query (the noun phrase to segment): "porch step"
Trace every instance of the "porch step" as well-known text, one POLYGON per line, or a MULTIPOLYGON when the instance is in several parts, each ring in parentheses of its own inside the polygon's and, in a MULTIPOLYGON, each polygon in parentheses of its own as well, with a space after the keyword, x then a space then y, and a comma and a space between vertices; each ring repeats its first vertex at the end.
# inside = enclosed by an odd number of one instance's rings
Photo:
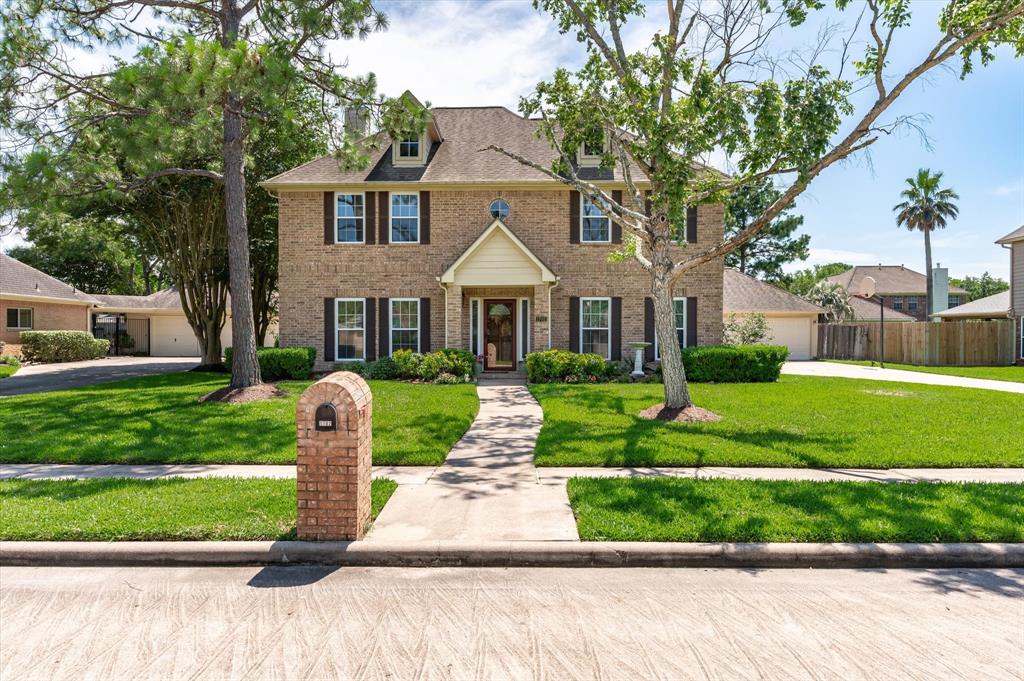
POLYGON ((513 384, 522 385, 526 383, 526 375, 525 371, 512 371, 490 372, 485 371, 477 375, 477 384, 513 384))

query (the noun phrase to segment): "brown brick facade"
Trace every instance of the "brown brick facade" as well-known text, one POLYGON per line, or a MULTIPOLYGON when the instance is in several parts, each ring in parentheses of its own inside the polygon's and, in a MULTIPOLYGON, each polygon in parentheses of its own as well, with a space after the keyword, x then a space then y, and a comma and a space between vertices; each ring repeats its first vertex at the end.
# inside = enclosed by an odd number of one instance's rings
POLYGON ((3 299, 0 303, 0 342, 15 344, 20 344, 20 329, 8 329, 7 324, 7 311, 8 307, 21 308, 31 308, 33 312, 33 330, 66 330, 89 331, 89 307, 81 304, 65 304, 3 299))
MULTIPOLYGON (((610 263, 607 256, 616 246, 570 243, 569 191, 553 190, 435 190, 430 192, 430 244, 324 245, 324 193, 281 191, 280 196, 280 324, 282 345, 306 345, 318 348, 318 369, 329 368, 323 360, 324 328, 324 297, 431 298, 431 349, 448 346, 469 348, 469 299, 480 296, 527 298, 531 301, 531 340, 534 351, 548 347, 549 324, 551 347, 568 348, 570 296, 622 297, 622 345, 625 350, 630 342, 644 340, 644 299, 649 293, 649 275, 634 261, 610 263), (500 196, 509 203, 510 213, 505 223, 518 238, 560 278, 551 292, 549 311, 546 285, 484 289, 452 286, 446 293, 437 279, 493 221, 487 210, 491 201, 500 196)), ((698 298, 697 337, 699 345, 722 342, 722 306, 723 264, 717 260, 683 276, 674 295, 698 298)), ((696 248, 719 241, 723 233, 723 210, 721 205, 708 205, 698 209, 696 248)))

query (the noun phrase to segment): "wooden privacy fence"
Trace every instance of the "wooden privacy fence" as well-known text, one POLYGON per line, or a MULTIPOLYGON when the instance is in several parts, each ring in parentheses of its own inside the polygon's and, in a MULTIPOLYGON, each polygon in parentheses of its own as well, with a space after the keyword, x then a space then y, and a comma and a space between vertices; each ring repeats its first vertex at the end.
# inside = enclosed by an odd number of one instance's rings
MULTIPOLYGON (((884 362, 939 366, 1005 365, 1013 363, 1014 341, 1013 320, 938 322, 893 322, 885 324, 884 362)), ((878 361, 883 358, 881 351, 881 324, 877 322, 818 324, 817 358, 824 359, 863 360, 878 361)))

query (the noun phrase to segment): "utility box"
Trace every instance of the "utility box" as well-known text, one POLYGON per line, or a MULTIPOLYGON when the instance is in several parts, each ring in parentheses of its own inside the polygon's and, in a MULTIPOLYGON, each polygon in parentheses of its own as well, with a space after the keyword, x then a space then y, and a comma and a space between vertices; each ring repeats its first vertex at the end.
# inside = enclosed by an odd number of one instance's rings
POLYGON ((362 538, 370 524, 371 513, 372 435, 372 396, 369 386, 359 375, 349 372, 335 372, 312 384, 300 397, 297 407, 297 532, 299 540, 356 540, 362 538))

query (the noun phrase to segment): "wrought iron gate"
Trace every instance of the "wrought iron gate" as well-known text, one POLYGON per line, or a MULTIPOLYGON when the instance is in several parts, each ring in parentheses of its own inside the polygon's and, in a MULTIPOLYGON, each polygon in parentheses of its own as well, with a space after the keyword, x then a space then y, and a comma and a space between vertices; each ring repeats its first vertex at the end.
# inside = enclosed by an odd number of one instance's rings
POLYGON ((92 332, 95 338, 110 340, 108 355, 150 355, 150 319, 128 319, 121 315, 105 315, 99 314, 93 316, 92 332))

